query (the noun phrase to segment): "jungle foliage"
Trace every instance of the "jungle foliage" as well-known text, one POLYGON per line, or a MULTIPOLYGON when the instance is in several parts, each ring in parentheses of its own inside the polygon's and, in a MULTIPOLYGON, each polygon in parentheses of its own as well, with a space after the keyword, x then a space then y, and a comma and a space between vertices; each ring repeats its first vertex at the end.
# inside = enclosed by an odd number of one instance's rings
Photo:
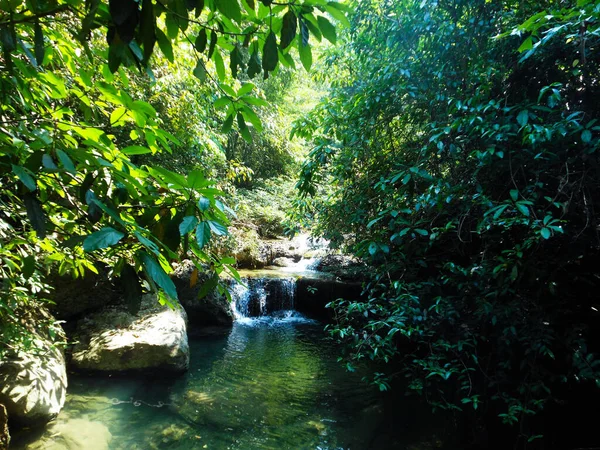
POLYGON ((540 439, 531 419, 563 398, 560 393, 575 385, 600 386, 597 340, 599 320, 598 287, 600 182, 599 139, 600 2, 589 0, 567 1, 368 0, 352 2, 351 28, 339 38, 341 45, 328 53, 329 66, 323 74, 333 86, 329 96, 295 128, 295 133, 313 141, 314 147, 302 170, 295 219, 317 220, 316 232, 367 261, 375 270, 361 301, 338 300, 332 304, 338 318, 330 333, 347 344, 349 368, 363 360, 382 362, 385 369, 375 375, 375 382, 384 390, 396 378, 406 379, 410 389, 423 394, 435 407, 468 412, 474 417, 499 416, 504 423, 518 425, 518 445, 540 439))
POLYGON ((31 307, 45 298, 52 276, 63 275, 84 276, 87 271, 96 272, 100 263, 111 268, 111 276, 123 279, 128 300, 134 303, 144 289, 158 292, 160 301, 168 303, 178 297, 169 275, 172 262, 185 254, 193 254, 199 270, 211 270, 210 285, 214 286, 223 270, 238 279, 234 259, 220 254, 214 241, 226 238, 233 211, 226 203, 223 187, 235 164, 217 164, 231 133, 248 142, 264 128, 260 110, 269 106, 259 86, 282 68, 295 68, 297 58, 307 71, 312 64, 312 43, 317 39, 336 40, 335 21, 347 24, 345 5, 321 0, 282 2, 243 0, 110 0, 0 0, 0 278, 0 353, 32 347, 32 336, 22 312, 25 304, 31 307))

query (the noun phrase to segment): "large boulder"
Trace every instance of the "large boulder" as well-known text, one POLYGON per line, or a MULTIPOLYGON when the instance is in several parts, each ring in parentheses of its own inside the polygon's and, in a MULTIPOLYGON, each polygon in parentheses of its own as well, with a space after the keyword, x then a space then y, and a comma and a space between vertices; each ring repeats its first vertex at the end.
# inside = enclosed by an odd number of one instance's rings
POLYGON ((108 305, 117 303, 121 300, 120 289, 112 283, 107 274, 107 271, 100 268, 99 274, 95 274, 88 272, 84 277, 75 279, 70 276, 52 276, 52 282, 53 290, 50 297, 54 304, 50 308, 52 312, 58 319, 67 320, 80 316, 84 313, 100 310, 108 305))
POLYGON ((82 449, 91 450, 109 450, 112 436, 107 427, 101 423, 82 418, 72 418, 66 417, 50 424, 41 437, 33 442, 25 446, 25 450, 78 450, 82 449))
POLYGON ((173 281, 177 289, 179 299, 187 314, 189 322, 191 327, 202 326, 231 326, 233 322, 233 317, 232 310, 228 301, 224 295, 219 294, 216 288, 211 289, 203 298, 199 298, 199 294, 202 287, 209 279, 205 271, 199 271, 192 261, 184 260, 181 264, 176 267, 172 276, 173 281))
POLYGON ((185 371, 189 365, 189 350, 186 324, 187 320, 186 313, 180 305, 176 303, 173 307, 159 305, 155 295, 143 295, 140 310, 134 315, 122 306, 109 308, 86 317, 78 322, 75 337, 77 344, 73 347, 71 364, 73 368, 79 370, 112 372, 151 369, 157 368, 174 371, 185 371))
POLYGON ((9 355, 0 362, 0 403, 5 406, 12 423, 31 426, 43 424, 56 417, 64 405, 67 385, 67 378, 64 354, 61 348, 54 343, 64 337, 58 325, 53 328, 57 334, 54 339, 47 335, 46 324, 54 321, 52 317, 43 307, 37 307, 35 311, 27 314, 27 319, 36 324, 37 330, 32 332, 32 345, 30 351, 20 351, 9 355))
POLYGON ((10 442, 10 436, 8 428, 8 417, 6 409, 4 405, 0 404, 0 450, 7 450, 10 442))

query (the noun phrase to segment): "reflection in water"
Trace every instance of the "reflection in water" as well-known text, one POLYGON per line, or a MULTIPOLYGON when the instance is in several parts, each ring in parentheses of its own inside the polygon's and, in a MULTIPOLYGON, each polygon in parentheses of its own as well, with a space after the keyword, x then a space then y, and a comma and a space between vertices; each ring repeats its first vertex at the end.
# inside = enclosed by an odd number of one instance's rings
POLYGON ((72 377, 67 403, 59 418, 41 439, 29 445, 20 437, 14 448, 43 449, 257 449, 357 449, 380 448, 421 448, 372 443, 380 434, 380 426, 384 417, 381 396, 361 380, 361 375, 347 373, 336 361, 336 350, 323 331, 323 327, 292 311, 282 311, 271 317, 260 317, 236 323, 230 332, 191 340, 191 366, 187 374, 174 378, 166 373, 150 379, 141 374, 138 378, 112 377, 72 377))

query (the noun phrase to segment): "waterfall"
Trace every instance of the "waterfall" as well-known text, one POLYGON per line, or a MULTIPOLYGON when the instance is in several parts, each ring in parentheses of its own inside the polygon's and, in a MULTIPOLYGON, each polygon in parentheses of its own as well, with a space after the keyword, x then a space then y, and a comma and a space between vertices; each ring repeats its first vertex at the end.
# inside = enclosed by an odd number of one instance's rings
POLYGON ((249 324, 279 321, 309 321, 294 310, 296 294, 296 280, 292 278, 243 278, 241 284, 233 282, 229 289, 232 299, 232 308, 234 316, 238 322, 249 324))

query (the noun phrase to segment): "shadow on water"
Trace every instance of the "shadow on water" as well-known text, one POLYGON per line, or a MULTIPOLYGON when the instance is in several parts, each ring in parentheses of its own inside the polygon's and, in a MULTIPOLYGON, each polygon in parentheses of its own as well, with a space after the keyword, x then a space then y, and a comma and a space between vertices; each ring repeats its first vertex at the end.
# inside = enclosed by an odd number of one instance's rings
POLYGON ((21 436, 13 448, 46 449, 280 449, 424 449, 442 448, 432 423, 426 420, 416 424, 418 413, 407 404, 390 405, 385 396, 362 381, 360 373, 348 373, 337 361, 337 350, 323 331, 323 326, 292 311, 282 311, 272 316, 241 320, 227 333, 217 333, 190 339, 191 365, 187 374, 176 377, 165 373, 152 376, 120 377, 72 376, 67 403, 62 413, 41 439, 28 445, 21 436))

